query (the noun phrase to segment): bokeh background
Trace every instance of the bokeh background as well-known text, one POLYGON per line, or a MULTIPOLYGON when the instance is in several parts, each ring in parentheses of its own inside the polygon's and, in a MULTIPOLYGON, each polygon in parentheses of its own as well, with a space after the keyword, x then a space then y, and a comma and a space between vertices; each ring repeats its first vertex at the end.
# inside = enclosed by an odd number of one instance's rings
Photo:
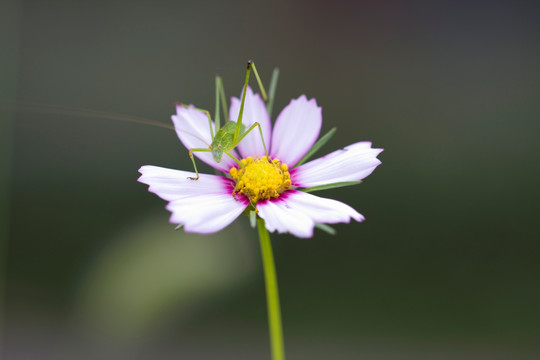
POLYGON ((336 237, 318 231, 312 240, 283 235, 272 235, 280 286, 287 359, 537 359, 540 355, 540 232, 539 228, 540 122, 540 7, 536 2, 460 1, 174 1, 6 0, 2 5, 1 208, 2 359, 269 359, 264 285, 257 236, 243 219, 214 236, 189 235, 169 225, 165 203, 136 181, 140 165, 148 164, 190 170, 188 155, 173 131, 118 121, 105 117, 88 117, 83 109, 125 114, 168 123, 177 101, 214 109, 214 70, 222 72, 228 96, 240 94, 247 59, 253 58, 266 84, 275 65, 281 69, 274 114, 300 94, 315 97, 323 109, 323 132, 337 125, 338 133, 319 155, 365 139, 384 149, 381 166, 360 186, 324 191, 320 195, 345 201, 367 216, 363 224, 336 225, 336 237), (53 106, 76 108, 74 113, 60 113, 53 106))

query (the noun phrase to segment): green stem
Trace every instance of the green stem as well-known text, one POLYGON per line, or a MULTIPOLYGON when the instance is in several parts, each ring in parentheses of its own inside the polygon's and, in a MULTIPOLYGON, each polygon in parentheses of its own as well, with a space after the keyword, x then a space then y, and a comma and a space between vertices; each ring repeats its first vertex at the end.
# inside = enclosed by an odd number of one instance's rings
POLYGON ((280 307, 277 280, 275 267, 270 238, 268 231, 265 227, 264 220, 259 218, 257 222, 261 248, 265 279, 267 300, 267 304, 270 338, 273 360, 285 360, 280 307))

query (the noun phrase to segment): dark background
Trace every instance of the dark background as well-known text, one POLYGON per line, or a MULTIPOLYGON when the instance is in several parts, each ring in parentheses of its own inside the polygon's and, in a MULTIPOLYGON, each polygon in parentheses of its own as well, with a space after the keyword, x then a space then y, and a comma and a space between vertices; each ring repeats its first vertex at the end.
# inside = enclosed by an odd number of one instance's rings
POLYGON ((337 237, 318 231, 312 240, 273 234, 288 359, 536 359, 540 354, 540 273, 539 188, 540 8, 535 2, 261 1, 44 1, 4 2, 2 29, 2 202, 2 347, 2 359, 269 359, 264 286, 256 232, 242 219, 223 232, 210 236, 188 235, 169 226, 165 203, 136 181, 140 165, 148 164, 190 170, 192 164, 173 131, 85 115, 84 109, 126 114, 168 123, 177 101, 214 109, 214 70, 221 69, 228 96, 240 94, 247 59, 253 58, 265 83, 276 65, 281 69, 274 114, 301 94, 316 98, 323 109, 323 132, 337 125, 338 133, 320 154, 366 139, 383 148, 382 165, 360 186, 324 191, 320 195, 345 201, 367 217, 365 224, 336 225, 337 237), (75 114, 62 114, 53 106, 76 107, 75 114))

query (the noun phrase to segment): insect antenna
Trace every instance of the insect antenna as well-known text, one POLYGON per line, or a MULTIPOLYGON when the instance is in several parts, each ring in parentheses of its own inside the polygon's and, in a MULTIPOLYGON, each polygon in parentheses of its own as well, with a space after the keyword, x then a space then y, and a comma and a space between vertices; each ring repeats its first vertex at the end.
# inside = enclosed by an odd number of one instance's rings
POLYGON ((18 103, 18 112, 46 113, 59 115, 91 118, 98 119, 107 119, 130 123, 140 124, 145 125, 163 128, 171 130, 175 129, 173 125, 163 123, 158 121, 135 116, 111 112, 92 110, 81 108, 37 104, 31 103, 18 103))

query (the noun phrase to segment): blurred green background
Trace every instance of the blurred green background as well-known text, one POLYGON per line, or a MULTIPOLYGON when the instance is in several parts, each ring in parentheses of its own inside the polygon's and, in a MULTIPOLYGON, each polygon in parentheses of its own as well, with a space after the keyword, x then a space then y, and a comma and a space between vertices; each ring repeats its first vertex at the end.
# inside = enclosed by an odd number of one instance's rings
POLYGON ((320 154, 366 139, 383 148, 382 165, 360 186, 320 192, 322 196, 344 200, 368 218, 364 224, 337 225, 337 237, 318 231, 312 240, 283 235, 272 236, 279 277, 287 359, 537 359, 540 355, 540 269, 539 190, 540 8, 536 2, 279 1, 5 1, 2 6, 2 130, 1 211, 2 359, 269 359, 264 285, 257 236, 243 219, 214 236, 187 235, 169 224, 165 203, 136 181, 140 165, 149 164, 180 169, 192 169, 187 153, 173 131, 100 118, 50 113, 50 105, 128 114, 168 123, 177 101, 214 109, 214 70, 221 70, 228 96, 237 96, 242 88, 246 60, 253 58, 266 84, 275 65, 281 69, 274 114, 300 94, 316 98, 323 111, 323 132, 337 125, 338 133, 320 154))

